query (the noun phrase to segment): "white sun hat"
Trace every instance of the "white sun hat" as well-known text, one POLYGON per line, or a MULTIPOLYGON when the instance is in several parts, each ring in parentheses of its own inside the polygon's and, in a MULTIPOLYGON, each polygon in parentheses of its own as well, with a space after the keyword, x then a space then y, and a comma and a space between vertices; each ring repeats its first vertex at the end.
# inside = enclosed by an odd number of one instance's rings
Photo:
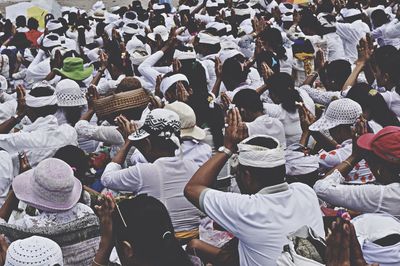
POLYGON ((362 109, 360 105, 356 102, 347 98, 339 99, 331 102, 322 117, 310 126, 309 129, 312 131, 317 131, 328 130, 333 128, 339 125, 350 125, 355 123, 357 119, 362 113, 362 109))
POLYGON ((29 265, 33 266, 54 265, 63 265, 63 258, 62 251, 60 247, 57 243, 50 239, 38 236, 34 236, 21 240, 17 240, 11 243, 7 251, 6 257, 5 266, 16 266, 29 265))
POLYGON ((206 135, 205 131, 196 125, 196 116, 193 109, 188 105, 182 102, 176 101, 172 103, 165 105, 165 109, 173 111, 178 114, 181 124, 181 130, 180 134, 181 138, 185 138, 189 137, 199 141, 205 139, 206 135))
POLYGON ((151 40, 154 41, 156 41, 156 36, 157 34, 161 36, 161 38, 163 41, 167 41, 169 36, 169 32, 167 28, 165 26, 161 25, 159 25, 154 28, 152 33, 149 33, 147 37, 151 40))
POLYGON ((85 95, 81 90, 79 84, 74 81, 69 79, 66 79, 59 81, 56 87, 56 94, 57 96, 58 106, 63 107, 67 107, 82 106, 87 104, 87 101, 85 95))

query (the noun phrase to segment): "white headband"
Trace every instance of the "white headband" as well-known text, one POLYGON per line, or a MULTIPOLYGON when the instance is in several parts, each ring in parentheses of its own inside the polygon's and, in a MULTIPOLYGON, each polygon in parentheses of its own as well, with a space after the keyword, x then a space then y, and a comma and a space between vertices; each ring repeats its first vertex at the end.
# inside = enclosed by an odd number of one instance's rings
POLYGON ((56 105, 57 103, 57 98, 56 94, 50 96, 36 97, 33 96, 29 94, 27 94, 26 97, 26 105, 33 108, 37 108, 47 106, 56 105))
POLYGON ((170 76, 162 80, 160 85, 160 89, 164 96, 165 96, 166 91, 175 83, 179 81, 184 81, 188 83, 190 83, 189 82, 186 76, 182 74, 177 74, 170 76))
POLYGON ((242 141, 238 146, 238 154, 239 152, 238 158, 239 164, 246 166, 261 168, 273 168, 279 166, 285 165, 286 162, 284 149, 282 148, 277 139, 270 136, 264 135, 254 135, 242 141), (259 146, 254 145, 246 144, 249 140, 256 138, 256 137, 269 138, 275 140, 278 144, 277 148, 271 149, 259 146))

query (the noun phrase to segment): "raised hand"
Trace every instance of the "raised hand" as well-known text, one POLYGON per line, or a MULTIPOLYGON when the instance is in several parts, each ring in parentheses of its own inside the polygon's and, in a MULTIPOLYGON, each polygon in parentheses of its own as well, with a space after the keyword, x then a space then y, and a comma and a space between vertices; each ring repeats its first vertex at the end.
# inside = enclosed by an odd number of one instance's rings
POLYGON ((235 107, 230 110, 229 110, 227 118, 227 126, 225 129, 224 146, 232 151, 236 151, 237 149, 237 144, 241 142, 243 140, 248 136, 248 130, 246 124, 243 122, 238 108, 235 107))
POLYGON ((26 100, 26 91, 23 85, 18 85, 16 89, 17 95, 17 110, 16 112, 18 116, 22 116, 26 114, 27 109, 26 100))
POLYGON ((301 127, 304 133, 309 131, 309 126, 315 122, 316 121, 316 117, 308 110, 304 104, 304 103, 300 102, 302 103, 297 103, 298 105, 298 109, 300 120, 301 127))
POLYGON ((95 101, 100 98, 100 97, 96 88, 94 85, 90 85, 86 94, 86 96, 88 103, 88 109, 93 111, 94 109, 94 101, 95 101))
POLYGON ((214 66, 216 77, 217 79, 221 79, 222 75, 222 63, 220 59, 218 58, 220 57, 215 57, 215 66, 214 66))
POLYGON ((31 169, 31 167, 28 159, 25 152, 22 152, 18 154, 19 162, 20 166, 19 168, 19 172, 20 174, 27 171, 31 169))
POLYGON ((181 102, 187 102, 190 96, 188 92, 181 81, 178 81, 176 85, 176 90, 177 100, 181 102))
POLYGON ((265 84, 269 78, 275 73, 273 71, 264 61, 261 66, 261 70, 264 81, 265 84))
POLYGON ((127 140, 129 136, 138 130, 138 126, 134 123, 130 121, 125 117, 123 115, 119 115, 121 116, 116 117, 115 122, 118 127, 118 130, 121 134, 125 140, 127 140))

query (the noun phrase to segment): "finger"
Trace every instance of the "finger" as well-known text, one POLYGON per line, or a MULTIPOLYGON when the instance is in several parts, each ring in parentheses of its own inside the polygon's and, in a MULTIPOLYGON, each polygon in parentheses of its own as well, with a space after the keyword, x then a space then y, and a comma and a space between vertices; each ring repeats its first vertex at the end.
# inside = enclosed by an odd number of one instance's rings
POLYGON ((237 120, 238 125, 242 124, 242 120, 239 109, 236 107, 234 109, 236 114, 237 120))

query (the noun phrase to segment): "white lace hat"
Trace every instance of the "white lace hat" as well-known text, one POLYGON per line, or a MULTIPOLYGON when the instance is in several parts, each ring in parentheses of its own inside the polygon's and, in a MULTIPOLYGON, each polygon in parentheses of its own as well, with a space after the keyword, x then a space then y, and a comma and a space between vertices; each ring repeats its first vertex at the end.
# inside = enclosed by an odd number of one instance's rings
POLYGON ((12 242, 7 251, 5 266, 37 265, 63 265, 63 260, 62 251, 60 247, 57 243, 50 239, 38 236, 33 236, 22 240, 19 240, 12 242))
POLYGON ((360 105, 356 102, 347 98, 339 99, 334 101, 330 103, 327 109, 321 118, 311 125, 309 128, 312 131, 317 131, 328 130, 333 128, 339 125, 343 125, 348 124, 346 125, 354 124, 359 116, 362 114, 362 109, 360 105))
POLYGON ((87 99, 86 101, 85 95, 81 90, 79 84, 74 81, 69 79, 65 79, 58 82, 58 83, 56 87, 56 93, 58 102, 58 106, 63 107, 70 107, 86 105, 87 103, 87 99))

